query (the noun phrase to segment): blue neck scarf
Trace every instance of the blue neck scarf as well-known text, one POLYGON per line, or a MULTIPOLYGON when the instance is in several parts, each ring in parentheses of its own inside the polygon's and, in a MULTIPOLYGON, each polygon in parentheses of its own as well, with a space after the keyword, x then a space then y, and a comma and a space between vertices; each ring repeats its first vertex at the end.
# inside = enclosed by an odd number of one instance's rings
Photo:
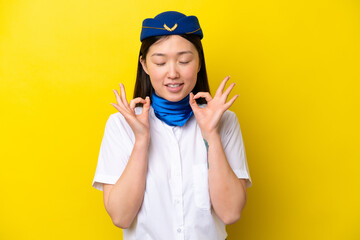
POLYGON ((189 103, 189 95, 183 99, 177 102, 172 102, 162 98, 158 96, 153 91, 152 98, 152 106, 154 110, 154 112, 157 118, 158 118, 170 126, 183 126, 187 121, 187 120, 193 116, 193 112, 189 103))

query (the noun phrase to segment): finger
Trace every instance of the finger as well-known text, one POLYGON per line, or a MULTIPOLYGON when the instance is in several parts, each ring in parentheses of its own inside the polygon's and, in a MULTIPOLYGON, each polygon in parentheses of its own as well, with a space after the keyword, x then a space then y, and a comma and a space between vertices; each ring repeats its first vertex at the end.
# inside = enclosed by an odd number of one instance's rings
POLYGON ((133 99, 130 101, 130 109, 134 110, 136 106, 136 104, 141 103, 145 103, 145 100, 140 97, 133 99))
POLYGON ((117 103, 119 106, 123 106, 123 104, 119 95, 118 91, 114 89, 113 90, 113 91, 115 95, 117 103))
POLYGON ((114 103, 109 103, 113 106, 124 116, 125 112, 120 106, 114 103))
POLYGON ((125 89, 123 84, 121 82, 120 84, 120 88, 122 103, 123 101, 124 106, 128 106, 128 101, 127 101, 125 89))
POLYGON ((191 91, 189 98, 189 103, 191 107, 194 112, 198 110, 200 108, 197 104, 195 98, 194 100, 194 95, 191 91))
POLYGON ((227 98, 230 93, 235 85, 235 83, 232 83, 225 91, 223 94, 224 98, 225 96, 225 102, 227 98))
POLYGON ((212 100, 212 98, 210 94, 211 93, 205 92, 198 92, 194 97, 194 99, 202 98, 206 98, 204 99, 208 102, 212 100))
POLYGON ((228 101, 225 105, 226 110, 230 108, 231 106, 235 101, 238 97, 240 95, 236 95, 228 101))
POLYGON ((115 107, 125 119, 129 124, 129 121, 133 121, 135 115, 131 113, 126 109, 122 107, 119 106, 119 105, 112 103, 110 104, 115 107))
POLYGON ((117 104, 113 103, 109 103, 117 109, 118 108, 117 104))
POLYGON ((231 76, 228 76, 224 78, 224 79, 220 84, 216 92, 215 96, 221 96, 225 87, 226 84, 230 77, 231 76))

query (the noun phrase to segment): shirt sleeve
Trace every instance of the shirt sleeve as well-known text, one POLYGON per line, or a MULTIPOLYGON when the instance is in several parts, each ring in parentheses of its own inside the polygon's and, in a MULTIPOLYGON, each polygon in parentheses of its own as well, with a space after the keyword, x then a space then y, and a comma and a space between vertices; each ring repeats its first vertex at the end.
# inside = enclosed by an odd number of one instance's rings
POLYGON ((247 187, 251 187, 252 183, 247 162, 246 154, 244 144, 240 127, 237 117, 235 113, 227 110, 224 114, 221 120, 220 133, 222 142, 227 159, 230 165, 237 177, 242 179, 246 179, 247 187))
POLYGON ((131 129, 123 117, 120 113, 115 113, 110 116, 106 123, 105 130, 101 144, 98 159, 95 175, 92 184, 92 186, 97 189, 103 191, 103 183, 110 184, 115 184, 121 175, 124 170, 126 166, 132 150, 134 143, 134 137, 133 133, 131 129))

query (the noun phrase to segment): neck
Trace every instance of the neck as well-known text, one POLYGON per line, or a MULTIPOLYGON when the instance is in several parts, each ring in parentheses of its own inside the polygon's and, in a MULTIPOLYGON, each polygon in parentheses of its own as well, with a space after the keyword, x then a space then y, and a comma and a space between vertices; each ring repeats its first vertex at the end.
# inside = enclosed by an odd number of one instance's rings
POLYGON ((156 117, 158 118, 167 124, 171 126, 182 126, 186 123, 188 119, 190 119, 193 114, 192 110, 189 103, 189 95, 188 95, 183 99, 177 102, 172 102, 165 99, 153 93, 152 98, 152 106, 154 110, 156 117))

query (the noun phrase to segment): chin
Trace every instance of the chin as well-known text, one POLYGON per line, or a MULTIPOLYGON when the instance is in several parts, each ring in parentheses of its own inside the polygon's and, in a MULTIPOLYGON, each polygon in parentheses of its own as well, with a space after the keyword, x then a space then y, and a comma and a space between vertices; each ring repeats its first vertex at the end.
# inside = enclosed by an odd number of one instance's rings
POLYGON ((189 91, 189 93, 180 95, 178 96, 172 96, 170 100, 169 98, 169 101, 177 102, 182 100, 187 97, 190 93, 189 91))
POLYGON ((165 98, 167 100, 173 102, 177 102, 185 98, 186 97, 179 97, 174 96, 165 98))
POLYGON ((180 93, 176 93, 178 94, 171 93, 173 94, 164 94, 164 96, 159 96, 169 101, 173 102, 177 102, 183 99, 187 96, 188 96, 188 94, 180 93))

